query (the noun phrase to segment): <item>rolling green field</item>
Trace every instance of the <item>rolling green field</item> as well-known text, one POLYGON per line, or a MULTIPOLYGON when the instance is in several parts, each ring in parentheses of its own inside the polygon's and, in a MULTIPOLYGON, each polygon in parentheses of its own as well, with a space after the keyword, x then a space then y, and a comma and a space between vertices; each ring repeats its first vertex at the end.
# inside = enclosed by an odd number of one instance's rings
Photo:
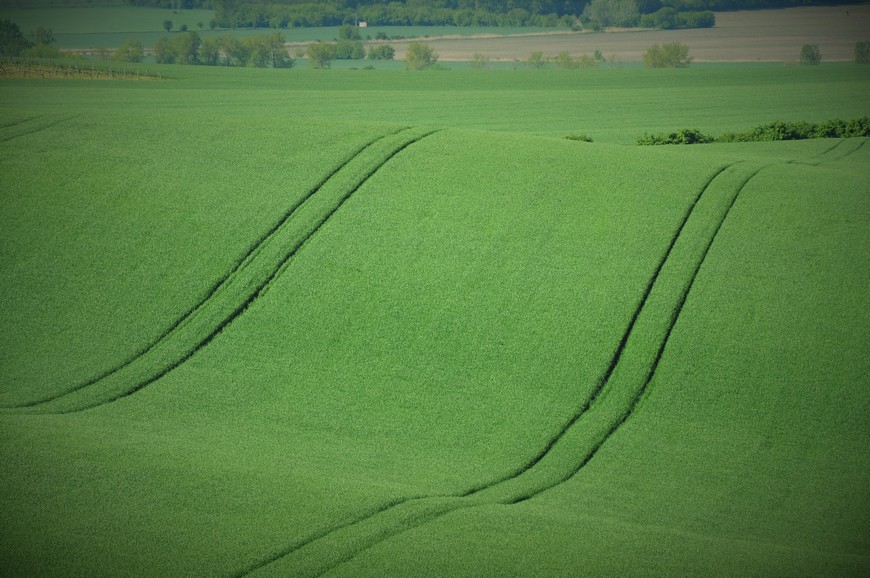
POLYGON ((870 77, 862 66, 707 65, 681 70, 510 71, 288 70, 148 66, 162 81, 0 80, 0 391, 0 569, 13 576, 394 576, 757 575, 858 576, 870 573, 870 356, 870 147, 864 138, 660 147, 634 146, 638 135, 690 127, 709 133, 744 130, 770 120, 820 121, 866 115, 870 77), (587 134, 593 143, 566 140, 568 134, 587 134))

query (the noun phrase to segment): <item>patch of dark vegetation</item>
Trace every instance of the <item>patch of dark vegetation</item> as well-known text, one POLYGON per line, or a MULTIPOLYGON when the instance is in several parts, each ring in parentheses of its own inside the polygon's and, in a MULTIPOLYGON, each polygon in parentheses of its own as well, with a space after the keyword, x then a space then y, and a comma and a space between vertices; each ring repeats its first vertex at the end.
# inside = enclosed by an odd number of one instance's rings
POLYGON ((583 142, 593 142, 593 139, 587 135, 583 134, 573 134, 565 137, 566 139, 574 141, 583 142))
POLYGON ((646 133, 637 139, 637 145, 702 144, 718 142, 723 143, 799 140, 822 138, 845 138, 870 137, 870 115, 846 121, 834 119, 817 124, 801 121, 776 121, 764 124, 744 132, 726 132, 717 137, 705 134, 695 129, 683 129, 667 133, 651 134, 646 133))
POLYGON ((15 58, 0 60, 0 78, 27 78, 60 79, 120 80, 160 80, 162 76, 136 68, 119 68, 96 65, 89 63, 75 61, 67 62, 58 62, 46 59, 22 59, 15 58))

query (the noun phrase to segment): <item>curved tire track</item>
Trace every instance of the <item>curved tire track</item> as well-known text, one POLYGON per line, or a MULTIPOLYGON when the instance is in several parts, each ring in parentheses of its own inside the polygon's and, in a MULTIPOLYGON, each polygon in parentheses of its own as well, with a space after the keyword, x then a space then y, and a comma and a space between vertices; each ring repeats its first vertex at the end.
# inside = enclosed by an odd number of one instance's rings
POLYGON ((831 148, 808 159, 791 161, 796 164, 800 164, 812 166, 818 166, 824 163, 841 160, 858 152, 867 144, 867 138, 843 138, 831 148))
MULTIPOLYGON (((651 379, 673 326, 706 253, 741 190, 762 167, 750 167, 747 175, 736 163, 722 167, 713 173, 691 202, 645 288, 643 293, 604 373, 590 396, 552 439, 527 463, 507 475, 457 494, 410 497, 396 499, 365 515, 297 542, 236 574, 242 576, 253 574, 289 574, 301 576, 316 576, 352 559, 363 551, 399 533, 414 528, 454 510, 486 504, 510 504, 524 501, 565 481, 577 473, 630 415, 651 379), (624 387, 629 386, 629 403, 614 408, 596 403, 604 390, 609 392, 617 387, 616 380, 624 387), (677 295, 668 294, 667 287, 674 281, 666 278, 662 283, 667 288, 656 290, 662 277, 672 277, 683 273, 682 292, 677 295), (587 440, 589 432, 583 430, 588 420, 580 418, 596 414, 594 433, 598 433, 597 439, 587 440), (658 339, 638 345, 637 332, 656 332, 658 339), (577 446, 592 447, 577 460, 577 446), (633 372, 624 368, 626 355, 632 358, 633 372), (603 437, 600 432, 602 417, 606 422, 603 437), (647 379, 637 379, 638 368, 647 379), (699 227, 706 234, 697 239, 699 227), (676 266, 667 267, 671 260, 679 262, 676 266), (661 325, 669 320, 670 324, 662 331, 661 325), (694 258, 687 261, 686 256, 694 253, 694 258), (661 299, 660 292, 671 299, 661 299)), ((607 400, 619 399, 611 394, 607 400)))
POLYGON ((407 147, 435 131, 403 129, 369 142, 358 150, 344 163, 338 166, 288 210, 277 223, 258 240, 235 265, 231 271, 216 283, 197 304, 181 317, 157 339, 136 355, 97 377, 55 396, 4 410, 33 413, 68 413, 100 406, 133 394, 161 378, 185 362, 207 345, 223 330, 257 300, 303 245, 310 239, 359 187, 392 158, 407 147))
MULTIPOLYGON (((363 528, 367 524, 371 524, 378 516, 342 526, 336 530, 335 535, 347 534, 354 525, 369 531, 367 536, 352 535, 344 540, 357 547, 338 549, 341 544, 329 543, 320 548, 321 563, 315 567, 303 558, 301 567, 294 565, 292 570, 301 569, 301 575, 319 576, 352 560, 366 550, 397 535, 457 510, 480 505, 509 505, 524 502, 566 482, 581 472, 603 446, 633 414, 646 393, 654 377, 668 342, 702 266, 714 242, 742 191, 750 181, 770 164, 753 166, 748 163, 742 163, 748 170, 727 200, 724 210, 710 233, 703 242, 699 258, 694 262, 687 281, 678 295, 674 306, 667 317, 667 322, 651 362, 644 372, 642 379, 626 379, 626 375, 636 377, 638 366, 628 361, 626 365, 635 365, 632 371, 621 373, 621 360, 635 357, 629 350, 618 360, 605 387, 608 393, 600 406, 612 406, 601 411, 593 398, 587 419, 574 421, 577 425, 567 428, 559 441, 574 442, 575 433, 588 434, 580 438, 580 447, 587 447, 575 465, 560 476, 521 494, 500 491, 514 479, 491 486, 493 496, 487 496, 487 491, 480 491, 474 496, 456 499, 454 507, 434 512, 431 505, 438 497, 409 499, 385 509, 382 517, 403 507, 405 502, 425 504, 428 508, 420 508, 415 517, 406 515, 401 520, 384 520, 395 531, 391 534, 383 528, 363 528)), ((866 140, 859 143, 850 143, 844 155, 839 143, 830 149, 805 161, 789 161, 816 166, 822 163, 840 160, 861 150, 866 144, 866 140)), ((653 302, 645 296, 641 315, 646 314, 647 304, 653 302)), ((549 457, 559 445, 554 443, 551 451, 540 460, 549 457)), ((630 325, 643 324, 635 317, 630 325)), ((287 566, 274 569, 279 573, 287 570, 287 566)), ((629 329, 631 341, 637 335, 629 329)), ((330 542, 330 535, 320 542, 330 542)), ((543 468, 530 468, 529 473, 543 468)), ((594 399, 601 391, 596 390, 594 399)))
POLYGON ((156 338, 117 364, 89 379, 59 392, 24 403, 4 407, 0 409, 10 409, 27 408, 48 403, 82 389, 90 387, 122 370, 147 354, 181 326, 196 311, 205 305, 218 291, 263 245, 280 227, 284 226, 299 207, 319 190, 345 166, 379 140, 407 129, 400 129, 391 133, 370 140, 352 152, 287 209, 281 217, 246 250, 244 254, 235 261, 230 271, 217 280, 196 303, 180 316, 156 338))
POLYGON ((4 143, 14 139, 37 133, 73 119, 82 116, 78 114, 66 115, 56 115, 37 115, 9 125, 0 128, 0 143, 4 143))

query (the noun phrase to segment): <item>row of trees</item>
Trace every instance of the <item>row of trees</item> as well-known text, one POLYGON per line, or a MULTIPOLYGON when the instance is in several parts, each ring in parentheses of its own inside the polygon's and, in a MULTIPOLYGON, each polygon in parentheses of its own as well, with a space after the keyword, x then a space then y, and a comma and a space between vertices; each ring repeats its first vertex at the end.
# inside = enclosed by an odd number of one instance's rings
POLYGON ((392 26, 415 26, 420 25, 445 26, 496 26, 509 27, 532 26, 549 27, 574 25, 576 18, 568 15, 560 16, 555 13, 534 13, 522 8, 516 8, 506 11, 490 11, 480 8, 455 9, 420 5, 407 5, 397 2, 352 8, 344 8, 322 3, 291 4, 256 2, 235 3, 227 1, 216 3, 215 20, 219 26, 230 28, 282 28, 332 26, 363 21, 371 25, 392 26))
POLYGON ((646 28, 671 29, 702 28, 709 28, 715 26, 715 14, 711 11, 685 12, 680 12, 676 9, 672 7, 664 7, 654 13, 642 15, 639 20, 640 26, 646 28))
POLYGON ((508 0, 433 0, 429 2, 421 0, 323 0, 316 2, 309 0, 213 0, 216 23, 223 27, 265 27, 274 28, 332 26, 363 21, 373 25, 399 25, 504 26, 512 27, 527 26, 553 27, 558 26, 599 28, 616 26, 625 27, 690 28, 715 26, 714 10, 738 10, 852 2, 857 3, 861 0, 508 0))
POLYGON ((581 25, 590 27, 629 26, 645 25, 642 16, 651 16, 652 26, 673 27, 702 27, 715 25, 712 13, 676 15, 686 11, 672 7, 669 0, 511 0, 507 2, 493 2, 486 0, 441 0, 430 2, 415 0, 384 2, 351 1, 341 0, 314 2, 309 1, 265 0, 250 2, 239 0, 214 0, 215 21, 219 26, 232 28, 266 27, 273 28, 333 26, 364 21, 371 25, 394 26, 430 25, 519 27, 524 26, 554 27, 559 26, 577 27, 581 25))
POLYGON ((56 58, 60 56, 60 51, 54 46, 55 38, 52 30, 40 27, 33 32, 33 41, 27 39, 23 34, 17 24, 7 19, 1 19, 0 24, 0 56, 20 56, 32 58, 56 58))
POLYGON ((693 28, 706 28, 715 26, 715 16, 712 11, 682 11, 672 6, 665 5, 659 0, 592 0, 584 10, 582 18, 584 24, 593 28, 612 27, 638 27, 668 29, 693 28))
MULTIPOLYGON (((239 39, 229 34, 202 38, 194 31, 161 38, 156 44, 153 51, 156 62, 163 64, 187 64, 215 66, 247 66, 269 68, 289 68, 295 65, 295 59, 290 56, 285 43, 286 37, 278 32, 239 39)), ((370 47, 367 53, 362 41, 342 38, 337 42, 318 42, 310 44, 305 52, 299 51, 296 56, 307 56, 312 68, 328 68, 333 60, 349 59, 394 60, 395 49, 386 43, 370 47)), ((115 52, 115 59, 132 62, 140 62, 144 54, 141 43, 131 39, 115 52)), ((409 44, 409 54, 412 62, 414 58, 415 43, 409 44)), ((437 60, 437 54, 430 62, 437 60)))
POLYGON ((268 68, 290 68, 296 63, 288 53, 285 45, 286 37, 280 33, 252 36, 240 39, 228 34, 219 37, 213 36, 202 39, 196 32, 191 31, 168 38, 164 37, 157 41, 153 52, 157 63, 199 64, 213 66, 221 65, 228 66, 248 66, 268 68))
MULTIPOLYGON (((864 0, 661 0, 658 4, 675 8, 682 11, 703 11, 707 10, 720 11, 752 10, 761 9, 773 9, 802 6, 821 5, 860 4, 864 0)), ((659 8, 648 11, 653 12, 659 8)))
MULTIPOLYGON (((416 5, 429 4, 435 7, 456 10, 481 10, 494 13, 506 12, 512 9, 522 9, 534 14, 579 15, 592 0, 410 0, 330 0, 270 0, 274 4, 296 5, 315 3, 333 8, 360 10, 370 6, 387 4, 416 5)), ((726 11, 813 5, 860 4, 865 0, 635 0, 643 14, 655 12, 662 7, 668 6, 687 11, 709 10, 726 11)), ((129 5, 156 7, 174 10, 200 8, 222 7, 226 4, 243 4, 249 0, 127 0, 129 5)))
MULTIPOLYGON (((356 60, 366 58, 370 60, 393 60, 395 55, 395 49, 386 43, 370 47, 367 53, 361 42, 343 39, 336 42, 319 42, 309 45, 305 53, 312 68, 329 68, 333 60, 356 60)), ((415 43, 411 43, 408 50, 409 55, 413 59, 414 51, 419 49, 415 47, 415 43)), ((437 54, 432 62, 437 61, 437 54)), ((409 68, 414 67, 409 64, 409 68)))
MULTIPOLYGON (((606 61, 612 68, 621 65, 615 55, 606 60, 601 51, 597 50, 592 54, 573 56, 567 51, 563 51, 554 57, 546 57, 542 51, 532 52, 525 62, 528 67, 534 69, 544 68, 551 63, 561 69, 591 69, 606 61)), ((644 53, 643 58, 645 65, 650 68, 683 68, 688 66, 693 59, 688 54, 689 49, 686 45, 675 42, 652 46, 644 53)), ((476 54, 470 63, 473 68, 482 68, 481 63, 488 64, 486 57, 476 54)))

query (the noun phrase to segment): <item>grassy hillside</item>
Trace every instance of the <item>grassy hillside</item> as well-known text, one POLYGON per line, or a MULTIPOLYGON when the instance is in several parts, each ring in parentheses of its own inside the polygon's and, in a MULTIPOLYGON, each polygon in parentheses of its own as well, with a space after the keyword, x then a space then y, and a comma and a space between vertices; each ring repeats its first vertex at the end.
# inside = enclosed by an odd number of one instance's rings
POLYGON ((812 120, 867 114, 861 97, 868 81, 851 66, 810 70, 716 66, 656 75, 653 71, 598 71, 591 75, 499 71, 477 75, 162 68, 178 78, 143 82, 6 80, 0 93, 0 296, 7 306, 0 315, 0 564, 10 575, 459 575, 862 574, 870 570, 868 487, 868 280, 870 245, 866 139, 649 147, 628 145, 639 133, 692 125, 708 132, 746 129, 759 117, 812 120), (578 143, 558 137, 584 131, 606 142, 578 143), (733 107, 753 104, 753 111, 735 120, 733 107))
MULTIPOLYGON (((867 274, 867 146, 846 157, 814 166, 799 163, 767 165, 746 184, 710 248, 655 369, 629 414, 600 447, 590 443, 592 457, 559 485, 519 503, 496 500, 494 504, 454 510, 425 524, 411 523, 412 529, 360 553, 348 551, 332 575, 396 575, 407 571, 427 575, 473 575, 482 563, 495 574, 540 575, 620 575, 630 571, 647 575, 706 574, 862 575, 868 568, 866 489, 869 474, 865 449, 868 441, 867 344, 867 274), (837 190, 823 188, 825 182, 837 181, 837 190)), ((602 398, 601 413, 617 405, 602 398)))

